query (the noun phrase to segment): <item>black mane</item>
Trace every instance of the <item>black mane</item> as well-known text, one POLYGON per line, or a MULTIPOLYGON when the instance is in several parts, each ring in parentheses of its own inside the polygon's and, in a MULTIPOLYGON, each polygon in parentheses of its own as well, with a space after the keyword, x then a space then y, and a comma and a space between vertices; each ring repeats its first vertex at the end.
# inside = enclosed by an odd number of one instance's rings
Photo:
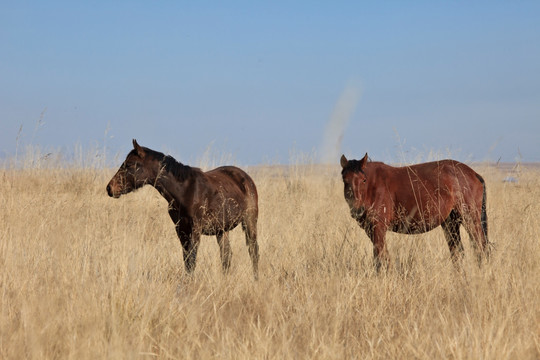
POLYGON ((172 175, 177 179, 183 181, 187 179, 192 176, 195 172, 201 169, 191 167, 183 164, 174 159, 173 157, 151 149, 143 148, 146 154, 151 156, 160 162, 160 167, 172 175))
POLYGON ((193 168, 187 165, 185 165, 177 161, 170 155, 166 155, 162 157, 161 163, 164 169, 171 174, 176 178, 181 181, 183 181, 193 175, 194 171, 198 170, 198 168, 193 168))

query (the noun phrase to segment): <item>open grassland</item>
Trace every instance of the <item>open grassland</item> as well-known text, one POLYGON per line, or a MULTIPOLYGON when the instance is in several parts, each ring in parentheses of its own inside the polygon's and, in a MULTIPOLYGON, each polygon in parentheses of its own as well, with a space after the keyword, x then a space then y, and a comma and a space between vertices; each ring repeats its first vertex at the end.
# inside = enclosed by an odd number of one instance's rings
POLYGON ((108 197, 104 188, 116 169, 102 170, 69 167, 0 169, 0 359, 29 358, 63 358, 86 359, 106 358, 237 359, 301 358, 416 359, 539 359, 540 351, 540 169, 522 167, 518 183, 502 183, 506 173, 495 166, 472 166, 486 178, 488 193, 489 236, 496 245, 491 262, 478 269, 467 235, 463 235, 466 251, 462 273, 453 268, 442 230, 411 236, 387 234, 392 265, 387 273, 374 274, 371 243, 350 217, 343 197, 339 166, 329 167, 313 165, 245 168, 259 186, 259 208, 260 280, 255 282, 241 228, 231 232, 233 255, 230 275, 222 275, 216 238, 203 237, 194 276, 185 275, 180 245, 167 212, 167 204, 151 186, 115 200, 108 197))

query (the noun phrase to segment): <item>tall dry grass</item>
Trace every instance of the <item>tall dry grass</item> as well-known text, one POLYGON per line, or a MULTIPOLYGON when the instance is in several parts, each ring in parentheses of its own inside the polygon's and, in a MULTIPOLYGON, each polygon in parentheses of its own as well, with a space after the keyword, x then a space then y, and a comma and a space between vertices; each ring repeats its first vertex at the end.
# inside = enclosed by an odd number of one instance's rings
POLYGON ((505 172, 495 167, 476 167, 487 181, 490 240, 497 244, 490 263, 478 269, 466 235, 466 254, 461 274, 453 268, 441 228, 418 236, 387 235, 392 261, 390 271, 378 275, 373 271, 371 243, 349 216, 338 168, 310 165, 254 167, 245 169, 253 176, 260 194, 259 240, 261 256, 259 282, 254 281, 243 234, 239 228, 231 233, 233 257, 230 275, 222 275, 216 239, 203 237, 194 276, 185 275, 180 246, 167 213, 167 204, 150 186, 116 200, 108 198, 104 188, 116 169, 101 170, 91 167, 30 165, 16 168, 6 165, 0 175, 0 358, 63 358, 86 359, 106 358, 237 359, 297 358, 424 359, 540 359, 540 169, 522 168, 518 183, 502 183, 505 172))

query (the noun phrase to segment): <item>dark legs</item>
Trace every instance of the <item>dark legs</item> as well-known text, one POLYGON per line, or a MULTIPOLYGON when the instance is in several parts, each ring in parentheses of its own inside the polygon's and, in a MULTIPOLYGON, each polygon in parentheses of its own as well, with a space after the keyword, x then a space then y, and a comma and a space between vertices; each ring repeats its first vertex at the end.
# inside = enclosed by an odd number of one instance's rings
POLYGON ((200 241, 200 235, 193 234, 189 235, 184 233, 180 234, 177 227, 177 232, 181 242, 183 250, 183 256, 186 270, 188 273, 192 273, 195 270, 197 253, 200 241))
MULTIPOLYGON (((196 266, 197 251, 200 243, 200 233, 194 230, 191 224, 184 218, 180 218, 176 210, 171 208, 168 213, 175 224, 177 234, 182 246, 185 266, 187 272, 192 273, 196 266)), ((246 215, 242 222, 242 226, 246 236, 246 243, 253 267, 254 275, 257 280, 258 272, 259 250, 257 240, 257 216, 256 212, 252 216, 246 215)), ((220 248, 220 254, 223 272, 227 273, 230 267, 232 253, 228 233, 224 231, 217 232, 217 241, 220 248)))
POLYGON ((381 268, 388 269, 390 261, 387 248, 385 242, 386 228, 382 226, 373 225, 365 230, 367 234, 370 238, 372 242, 373 246, 373 251, 376 271, 379 272, 381 268))
POLYGON ((216 235, 217 237, 217 241, 220 248, 220 254, 222 265, 222 269, 224 273, 227 273, 230 267, 231 257, 232 257, 232 253, 229 240, 228 232, 220 232, 216 235))
POLYGON ((482 183, 482 199, 478 196, 474 205, 470 206, 470 213, 464 225, 474 245, 479 265, 481 265, 483 257, 484 259, 489 260, 491 245, 488 239, 488 222, 486 204, 486 184, 481 176, 477 175, 478 180, 482 183))
POLYGON ((468 233, 472 244, 476 253, 478 264, 481 265, 483 258, 489 258, 489 245, 486 232, 480 217, 480 213, 476 214, 472 212, 466 214, 468 216, 463 217, 454 210, 453 210, 445 221, 441 225, 443 229, 450 251, 454 263, 463 258, 464 249, 462 244, 459 229, 459 227, 462 223, 468 233))
POLYGON ((469 235, 470 238, 476 253, 478 264, 481 265, 484 258, 489 260, 490 251, 489 242, 487 236, 487 226, 484 227, 480 219, 480 216, 474 218, 470 217, 472 218, 464 220, 464 226, 469 235))
POLYGON ((200 233, 193 232, 192 226, 186 218, 181 218, 178 213, 174 208, 169 208, 169 214, 171 219, 175 225, 175 229, 182 246, 183 252, 183 257, 187 273, 191 273, 195 270, 197 253, 200 241, 200 233))
POLYGON ((245 233, 246 239, 246 244, 248 247, 248 251, 252 262, 254 275, 255 279, 258 279, 258 271, 259 251, 259 247, 257 241, 257 215, 253 216, 247 216, 242 223, 242 226, 245 233))
POLYGON ((449 247, 449 248, 453 262, 456 263, 463 258, 464 250, 461 240, 459 229, 461 223, 461 219, 459 215, 453 210, 445 221, 441 225, 444 231, 444 234, 449 247))

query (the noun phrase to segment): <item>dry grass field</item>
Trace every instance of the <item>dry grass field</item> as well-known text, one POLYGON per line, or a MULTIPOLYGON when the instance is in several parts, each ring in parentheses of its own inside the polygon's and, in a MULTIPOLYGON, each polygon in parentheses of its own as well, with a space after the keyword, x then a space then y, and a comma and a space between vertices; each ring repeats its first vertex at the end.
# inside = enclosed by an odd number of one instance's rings
POLYGON ((489 237, 496 247, 490 263, 478 268, 467 235, 463 234, 466 253, 461 273, 453 267, 441 228, 423 235, 406 236, 388 233, 388 241, 392 264, 387 273, 374 273, 371 243, 350 217, 344 200, 338 158, 335 167, 313 165, 246 167, 259 188, 259 207, 260 280, 254 280, 243 233, 239 228, 231 233, 233 255, 230 275, 222 275, 216 238, 203 236, 194 276, 185 275, 180 245, 167 212, 167 202, 150 186, 116 200, 108 197, 104 188, 116 170, 58 164, 43 166, 37 160, 19 168, 5 165, 0 172, 0 359, 65 359, 199 359, 203 358, 237 359, 540 359, 540 169, 522 166, 517 183, 503 183, 506 171, 494 166, 472 166, 486 178, 488 194, 489 237))

